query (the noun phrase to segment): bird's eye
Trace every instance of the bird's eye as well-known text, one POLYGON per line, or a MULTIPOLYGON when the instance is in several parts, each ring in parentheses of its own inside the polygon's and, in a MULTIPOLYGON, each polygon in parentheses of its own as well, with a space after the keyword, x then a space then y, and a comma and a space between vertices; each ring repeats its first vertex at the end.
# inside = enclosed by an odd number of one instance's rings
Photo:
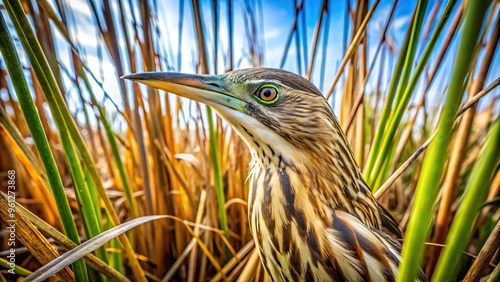
POLYGON ((278 99, 278 90, 276 86, 268 84, 261 86, 257 92, 256 95, 258 99, 261 103, 269 105, 275 103, 278 99))

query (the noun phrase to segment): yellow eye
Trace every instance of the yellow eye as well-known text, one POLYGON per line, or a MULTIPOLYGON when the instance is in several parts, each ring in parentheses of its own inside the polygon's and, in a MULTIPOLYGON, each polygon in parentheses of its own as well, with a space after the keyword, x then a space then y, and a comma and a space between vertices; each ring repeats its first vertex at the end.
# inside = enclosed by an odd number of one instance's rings
POLYGON ((265 85, 259 89, 256 96, 260 99, 259 100, 265 104, 270 104, 274 103, 277 99, 278 95, 278 91, 276 87, 271 85, 265 85))

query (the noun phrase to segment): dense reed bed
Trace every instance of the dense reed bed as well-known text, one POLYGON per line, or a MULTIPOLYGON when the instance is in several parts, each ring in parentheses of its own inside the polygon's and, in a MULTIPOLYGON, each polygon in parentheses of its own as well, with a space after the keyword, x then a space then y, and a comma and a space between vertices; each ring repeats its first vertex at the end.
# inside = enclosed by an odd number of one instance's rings
POLYGON ((183 1, 91 1, 4 0, 0 20, 0 210, 2 225, 0 232, 0 282, 43 273, 67 281, 129 281, 267 281, 253 244, 247 221, 247 174, 250 155, 243 141, 209 108, 154 89, 146 88, 119 79, 122 75, 142 71, 179 71, 197 73, 219 73, 246 66, 266 66, 290 69, 312 80, 331 102, 352 147, 356 159, 377 199, 393 214, 405 234, 400 281, 412 281, 420 265, 432 281, 499 281, 500 125, 498 101, 500 16, 498 1, 414 1, 407 3, 358 0, 348 1, 283 1, 295 14, 280 26, 281 52, 278 60, 266 60, 268 47, 267 2, 243 0, 183 1), (339 9, 343 9, 342 30, 331 28, 339 9), (409 11, 406 26, 396 27, 403 11, 409 11), (96 34, 85 40, 87 25, 92 26, 96 34), (173 14, 178 21, 164 21, 173 14))

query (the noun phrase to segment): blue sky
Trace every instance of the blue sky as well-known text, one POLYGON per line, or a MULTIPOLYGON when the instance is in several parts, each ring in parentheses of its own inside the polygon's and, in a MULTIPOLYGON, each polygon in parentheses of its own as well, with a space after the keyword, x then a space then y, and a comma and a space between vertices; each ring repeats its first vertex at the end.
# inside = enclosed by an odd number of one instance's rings
MULTIPOLYGON (((245 57, 248 53, 248 43, 245 37, 244 11, 248 5, 256 15, 257 29, 261 31, 264 53, 263 66, 272 67, 279 67, 288 34, 292 26, 295 12, 294 0, 267 1, 263 0, 233 0, 234 26, 234 56, 235 68, 251 67, 249 60, 245 57)), ((161 56, 171 69, 184 72, 195 72, 194 66, 197 59, 197 48, 190 0, 167 0, 156 2, 158 12, 157 16, 157 25, 160 31, 161 37, 158 41, 161 46, 161 56), (184 3, 184 23, 182 35, 182 62, 177 62, 179 11, 179 3, 184 3)), ((74 35, 73 39, 86 55, 87 64, 94 74, 102 83, 106 92, 120 105, 117 75, 105 48, 96 48, 97 44, 104 44, 97 37, 98 32, 93 21, 90 9, 86 0, 73 0, 67 2, 74 15, 76 24, 69 31, 74 35), (102 53, 98 57, 98 49, 102 53)), ((343 55, 344 20, 346 11, 346 1, 331 0, 329 4, 330 17, 328 22, 330 26, 326 58, 321 58, 322 46, 320 45, 311 81, 323 91, 329 88, 343 55), (322 61, 325 61, 325 84, 320 86, 319 69, 322 61)), ((391 26, 388 32, 398 48, 402 42, 417 1, 413 0, 408 1, 400 0, 391 26)), ((368 53, 371 62, 379 40, 380 31, 388 17, 392 2, 383 0, 379 5, 368 26, 368 53)), ((310 57, 313 34, 316 25, 322 1, 312 0, 305 0, 305 22, 299 22, 301 32, 307 31, 307 56, 310 57)), ((228 50, 227 29, 227 0, 220 0, 219 4, 220 34, 220 44, 218 52, 218 66, 217 73, 223 72, 227 64, 224 60, 228 50)), ((456 47, 455 39, 435 82, 428 93, 431 101, 441 93, 446 86, 443 82, 448 81, 456 47)), ((204 19, 204 27, 208 44, 210 60, 213 61, 213 40, 211 0, 201 0, 201 6, 204 19)), ((284 69, 300 73, 297 63, 297 54, 294 40, 291 46, 284 69)), ((69 64, 69 47, 59 34, 57 44, 62 64, 69 64)), ((497 52, 487 83, 500 75, 500 59, 497 52)), ((367 92, 373 89, 378 74, 375 70, 368 83, 367 92)), ((112 1, 116 25, 121 25, 116 1, 112 1)), ((128 13, 134 12, 139 19, 139 7, 129 7, 128 13)), ((426 19, 435 3, 435 1, 429 1, 426 19)), ((390 77, 386 72, 383 85, 387 85, 390 77)), ((94 83, 97 94, 102 93, 98 85, 94 83)), ((341 90, 341 83, 337 83, 336 93, 341 90)), ((445 3, 440 4, 439 15, 443 9, 445 3)), ((415 97, 420 96, 421 89, 417 89, 415 97)), ((424 44, 422 44, 417 55, 421 54, 424 44)), ((447 33, 449 22, 443 33, 447 33)), ((131 25, 130 14, 127 22, 131 25)), ((66 77, 67 86, 71 84, 66 77)), ((102 3, 96 0, 98 7, 102 3)), ((430 59, 432 63, 436 54, 430 59)), ((124 48, 123 39, 120 45, 124 48)), ((393 58, 393 64, 397 61, 393 58)), ((72 96, 77 97, 74 92, 72 96)), ((70 94, 74 89, 70 89, 70 94)))

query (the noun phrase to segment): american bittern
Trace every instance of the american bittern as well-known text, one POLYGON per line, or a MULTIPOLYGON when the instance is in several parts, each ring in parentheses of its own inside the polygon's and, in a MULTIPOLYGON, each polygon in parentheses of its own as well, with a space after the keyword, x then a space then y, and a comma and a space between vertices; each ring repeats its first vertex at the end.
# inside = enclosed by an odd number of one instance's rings
POLYGON ((400 261, 401 244, 394 238, 386 234, 387 229, 400 236, 398 227, 394 220, 375 200, 363 178, 337 119, 320 91, 307 80, 295 74, 277 69, 260 68, 233 71, 222 75, 196 75, 176 73, 142 73, 123 77, 209 105, 232 126, 249 147, 252 157, 248 206, 250 227, 262 262, 272 281, 395 281, 400 261))

